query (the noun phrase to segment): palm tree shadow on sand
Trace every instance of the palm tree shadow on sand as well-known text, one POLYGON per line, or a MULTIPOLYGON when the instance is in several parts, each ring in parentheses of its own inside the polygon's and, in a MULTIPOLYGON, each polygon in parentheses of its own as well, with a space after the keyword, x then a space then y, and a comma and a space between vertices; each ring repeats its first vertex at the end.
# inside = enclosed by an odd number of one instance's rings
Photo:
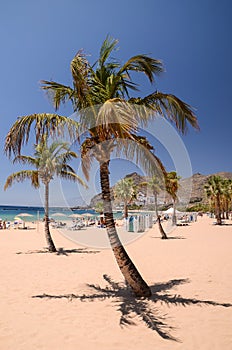
POLYGON ((32 296, 32 298, 60 299, 65 298, 71 301, 74 299, 78 299, 82 301, 88 301, 112 299, 121 315, 119 322, 120 326, 129 326, 136 325, 135 318, 146 325, 150 329, 157 332, 163 339, 182 342, 171 334, 170 332, 176 328, 167 323, 167 315, 161 315, 156 306, 154 305, 158 302, 168 305, 184 306, 184 307, 196 304, 200 306, 205 305, 228 307, 232 307, 232 304, 226 303, 222 303, 206 300, 201 300, 189 298, 184 298, 179 295, 172 295, 167 291, 178 285, 191 282, 187 279, 174 279, 164 283, 158 283, 151 286, 152 294, 151 298, 142 298, 134 297, 126 284, 115 282, 107 275, 102 275, 107 284, 105 288, 92 284, 87 284, 88 287, 93 290, 93 293, 89 295, 84 294, 82 295, 71 294, 57 295, 53 295, 45 294, 32 296))
MULTIPOLYGON (((167 240, 178 239, 179 240, 186 239, 186 237, 180 236, 167 236, 167 239, 164 239, 165 242, 169 241, 167 240)), ((150 238, 155 239, 163 239, 157 236, 150 236, 150 238)))
POLYGON ((59 247, 56 252, 51 252, 46 248, 39 250, 31 250, 24 252, 16 252, 16 254, 47 254, 53 254, 62 256, 69 256, 69 255, 74 253, 81 254, 95 254, 100 253, 100 251, 90 250, 86 249, 88 248, 69 249, 64 249, 63 247, 59 247))

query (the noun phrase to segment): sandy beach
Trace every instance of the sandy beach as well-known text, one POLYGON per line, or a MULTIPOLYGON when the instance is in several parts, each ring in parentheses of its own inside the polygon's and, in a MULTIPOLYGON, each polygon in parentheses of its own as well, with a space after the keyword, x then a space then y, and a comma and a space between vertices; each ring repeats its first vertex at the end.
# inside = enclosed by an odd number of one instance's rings
POLYGON ((153 294, 151 300, 134 299, 124 285, 123 278, 109 249, 88 248, 65 237, 55 229, 51 230, 56 245, 59 250, 57 254, 47 253, 42 224, 29 230, 20 230, 16 229, 0 230, 1 267, 0 302, 1 315, 0 324, 0 348, 6 350, 45 349, 65 350, 83 349, 112 350, 121 349, 136 350, 145 349, 174 350, 178 349, 189 350, 232 350, 232 305, 232 268, 232 257, 231 253, 232 239, 232 221, 221 227, 213 226, 213 220, 205 216, 189 226, 177 227, 170 235, 170 240, 161 240, 156 225, 138 239, 126 246, 127 251, 144 278, 152 288, 153 294))

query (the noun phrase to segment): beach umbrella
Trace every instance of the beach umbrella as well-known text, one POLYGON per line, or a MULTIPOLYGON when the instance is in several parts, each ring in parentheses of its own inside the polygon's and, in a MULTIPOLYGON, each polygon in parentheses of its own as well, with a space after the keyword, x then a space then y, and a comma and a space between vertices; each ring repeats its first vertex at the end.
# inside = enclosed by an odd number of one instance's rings
MULTIPOLYGON (((173 214, 174 210, 172 206, 171 208, 170 208, 163 213, 167 214, 173 214)), ((176 210, 176 213, 182 213, 180 211, 176 210)))
POLYGON ((18 215, 18 216, 27 217, 31 217, 34 215, 27 213, 21 213, 19 214, 18 215))
POLYGON ((74 218, 82 218, 84 217, 80 214, 72 214, 70 215, 69 216, 69 217, 74 218))
POLYGON ((93 217, 94 215, 90 213, 85 213, 87 214, 82 214, 83 216, 88 217, 93 217))
POLYGON ((63 217, 67 216, 63 213, 60 213, 58 212, 51 215, 52 216, 63 217))
MULTIPOLYGON (((18 217, 24 217, 24 218, 28 217, 32 217, 35 216, 31 214, 24 212, 26 213, 22 213, 18 214, 18 217)), ((25 219, 20 218, 20 219, 23 223, 24 226, 24 223, 25 219)))
POLYGON ((13 219, 17 221, 21 221, 23 220, 19 217, 17 216, 13 219))

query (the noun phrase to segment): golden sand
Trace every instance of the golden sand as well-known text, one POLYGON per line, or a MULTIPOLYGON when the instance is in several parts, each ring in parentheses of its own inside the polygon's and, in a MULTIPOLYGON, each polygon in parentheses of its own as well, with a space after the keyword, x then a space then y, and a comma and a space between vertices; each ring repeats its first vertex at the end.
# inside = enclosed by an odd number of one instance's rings
POLYGON ((213 225, 213 220, 205 216, 187 227, 177 227, 170 235, 170 240, 161 240, 156 225, 139 239, 125 247, 144 278, 152 288, 153 295, 151 300, 140 300, 132 298, 130 292, 124 289, 123 279, 110 250, 84 247, 66 238, 56 230, 51 231, 59 253, 55 254, 46 253, 43 227, 27 230, 0 230, 0 257, 1 261, 0 306, 1 311, 0 326, 0 348, 6 350, 32 350, 36 349, 73 350, 79 349, 114 350, 118 349, 139 350, 174 350, 178 349, 189 350, 232 350, 232 308, 228 304, 232 303, 232 226, 228 225, 220 227, 213 225))

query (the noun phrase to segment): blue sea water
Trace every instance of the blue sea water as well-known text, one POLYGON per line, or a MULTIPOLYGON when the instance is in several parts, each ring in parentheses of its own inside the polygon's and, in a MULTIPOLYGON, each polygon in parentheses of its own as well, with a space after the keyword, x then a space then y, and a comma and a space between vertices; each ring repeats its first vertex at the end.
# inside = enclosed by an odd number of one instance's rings
MULTIPOLYGON (((0 208, 0 219, 7 221, 13 221, 18 217, 22 218, 25 221, 35 221, 44 217, 44 209, 43 207, 39 207, 17 206, 5 206, 1 205, 0 208), (29 216, 21 216, 22 213, 26 213, 31 215, 29 216)), ((70 214, 75 213, 82 214, 87 213, 93 214, 97 215, 95 211, 90 209, 81 209, 75 210, 68 208, 60 208, 55 207, 57 208, 50 208, 49 212, 50 216, 56 220, 63 220, 67 219, 70 214), (53 215, 55 214, 64 214, 62 215, 53 215)))

